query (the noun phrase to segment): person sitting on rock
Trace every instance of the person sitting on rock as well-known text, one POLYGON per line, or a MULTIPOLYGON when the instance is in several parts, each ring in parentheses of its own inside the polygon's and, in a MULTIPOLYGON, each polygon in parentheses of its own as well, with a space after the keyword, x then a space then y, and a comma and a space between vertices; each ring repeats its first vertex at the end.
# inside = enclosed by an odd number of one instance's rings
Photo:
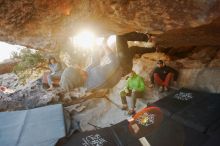
POLYGON ((156 82, 156 83, 159 87, 159 92, 168 91, 170 83, 172 79, 174 80, 174 84, 176 85, 176 81, 178 76, 178 72, 174 69, 170 67, 165 65, 165 64, 162 60, 158 60, 157 62, 157 66, 153 71, 151 75, 151 84, 149 86, 151 89, 154 85, 154 82, 156 82))
POLYGON ((56 60, 54 57, 50 57, 52 58, 49 58, 49 61, 48 66, 50 70, 50 72, 48 76, 47 75, 47 80, 49 87, 47 90, 52 90, 53 88, 53 79, 60 79, 60 78, 62 74, 62 70, 60 65, 56 60))
POLYGON ((144 80, 141 76, 137 75, 134 71, 132 71, 130 76, 127 80, 127 84, 124 90, 120 92, 120 94, 122 105, 122 110, 127 110, 128 108, 127 99, 126 101, 126 96, 132 95, 131 96, 132 100, 131 101, 131 107, 128 111, 128 114, 133 115, 135 112, 136 102, 137 98, 139 98, 143 97, 145 89, 145 85, 144 80))

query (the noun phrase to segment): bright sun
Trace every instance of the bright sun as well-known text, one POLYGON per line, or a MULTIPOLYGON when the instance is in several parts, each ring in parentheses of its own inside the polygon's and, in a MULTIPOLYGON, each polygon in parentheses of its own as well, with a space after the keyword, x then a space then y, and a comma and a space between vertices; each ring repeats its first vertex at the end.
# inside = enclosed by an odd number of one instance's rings
POLYGON ((73 37, 73 44, 78 47, 86 49, 92 48, 93 47, 95 42, 95 38, 96 38, 93 32, 89 31, 82 31, 82 32, 73 37))
MULTIPOLYGON (((104 38, 105 37, 97 37, 94 32, 87 30, 85 30, 81 32, 71 38, 70 39, 74 47, 78 48, 79 49, 83 49, 85 51, 89 49, 91 50, 96 49, 95 47, 101 46, 103 44, 104 38)), ((114 35, 112 35, 107 38, 107 43, 110 48, 114 47, 116 40, 116 36, 114 35)))

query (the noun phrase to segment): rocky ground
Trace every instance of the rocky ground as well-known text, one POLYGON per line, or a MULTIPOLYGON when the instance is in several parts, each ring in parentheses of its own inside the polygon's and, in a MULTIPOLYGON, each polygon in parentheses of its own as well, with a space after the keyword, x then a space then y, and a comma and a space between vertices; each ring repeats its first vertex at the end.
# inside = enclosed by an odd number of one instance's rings
MULTIPOLYGON (((73 123, 79 125, 82 131, 91 130, 100 127, 105 127, 119 122, 129 117, 126 111, 120 110, 121 104, 119 93, 125 86, 125 80, 122 78, 115 87, 108 91, 106 90, 99 90, 98 92, 88 93, 87 94, 83 88, 76 89, 70 92, 66 92, 58 87, 54 90, 49 92, 43 88, 40 80, 29 81, 25 86, 21 86, 16 75, 12 73, 0 75, 0 81, 1 85, 7 87, 10 92, 0 93, 0 111, 10 111, 28 109, 49 105, 50 104, 63 103, 65 109, 71 113, 73 123)), ((198 52, 191 55, 191 56, 184 59, 178 59, 173 61, 171 57, 162 53, 148 53, 143 55, 139 58, 134 59, 133 69, 142 76, 143 76, 147 84, 149 83, 149 73, 155 65, 155 61, 159 59, 165 60, 167 64, 179 70, 180 74, 178 81, 178 87, 176 88, 184 87, 216 93, 220 93, 220 80, 219 76, 220 70, 218 66, 219 64, 219 51, 215 51, 214 55, 205 49, 203 49, 200 53, 198 52), (200 54, 206 54, 211 54, 211 59, 207 58, 208 62, 202 62, 198 56, 203 56, 200 54), (212 62, 217 62, 216 64, 212 62)), ((151 89, 147 87, 146 93, 143 99, 138 99, 137 106, 137 110, 147 106, 150 103, 152 103, 166 96, 175 90, 167 92, 159 93, 157 88, 151 89)), ((129 104, 129 96, 128 99, 127 97, 129 104)))
MULTIPOLYGON (((10 81, 14 80, 18 81, 15 74, 5 74, 0 76, 2 80, 2 85, 4 85, 8 88, 15 90, 13 93, 1 93, 0 104, 0 111, 10 111, 28 109, 49 105, 50 104, 63 103, 65 109, 71 113, 72 117, 73 123, 79 123, 80 127, 82 131, 94 129, 98 127, 106 127, 119 122, 129 117, 126 111, 120 110, 121 104, 119 93, 124 87, 126 81, 122 79, 116 86, 107 92, 105 90, 101 90, 94 93, 85 93, 84 89, 80 88, 70 92, 66 92, 58 87, 54 90, 49 92, 45 90, 39 80, 31 82, 24 86, 18 86, 18 83, 10 81), (16 91, 16 87, 18 88, 16 91)), ((145 98, 138 100, 137 105, 137 110, 147 106, 148 103, 153 102, 168 94, 166 93, 158 93, 157 90, 152 90, 148 89, 145 98)), ((129 102, 129 98, 128 96, 128 104, 129 102)))

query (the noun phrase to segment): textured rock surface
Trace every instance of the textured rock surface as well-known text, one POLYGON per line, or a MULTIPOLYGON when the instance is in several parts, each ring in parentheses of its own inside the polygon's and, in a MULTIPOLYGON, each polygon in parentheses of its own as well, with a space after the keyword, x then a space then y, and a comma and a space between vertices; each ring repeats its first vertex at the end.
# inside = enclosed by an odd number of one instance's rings
MULTIPOLYGON (((219 64, 220 62, 215 63, 217 64, 212 63, 212 62, 217 60, 218 56, 217 54, 216 56, 211 52, 206 52, 207 47, 201 50, 201 51, 197 49, 196 48, 197 52, 195 51, 191 56, 191 57, 180 59, 174 60, 170 60, 170 56, 165 55, 167 54, 159 53, 153 53, 145 54, 140 58, 135 60, 134 63, 133 69, 138 73, 141 75, 149 82, 151 72, 155 66, 155 60, 161 59, 165 61, 166 64, 174 68, 179 71, 178 86, 180 87, 184 87, 197 90, 210 92, 215 93, 220 93, 220 80, 219 76, 220 72, 219 64), (212 56, 208 62, 204 61, 204 57, 199 56, 205 52, 207 53, 206 57, 209 58, 209 56, 212 56), (198 55, 195 54, 200 54, 198 55)), ((215 55, 217 51, 218 52, 216 48, 215 55)))
POLYGON ((211 62, 209 63, 209 67, 220 67, 220 49, 215 55, 215 56, 211 62))
POLYGON ((17 61, 15 61, 11 60, 13 61, 9 61, 2 63, 0 63, 0 74, 3 74, 12 72, 14 67, 17 63, 17 61))
MULTIPOLYGON (((173 1, 167 0, 107 0, 103 1, 89 0, 41 0, 0 0, 0 24, 1 28, 0 35, 0 40, 3 41, 15 43, 29 47, 40 49, 46 49, 50 48, 55 49, 61 47, 63 42, 65 41, 82 27, 89 27, 98 33, 105 34, 115 33, 120 34, 133 31, 147 32, 160 34, 169 30, 173 30, 180 29, 176 35, 170 34, 174 37, 178 37, 178 39, 182 44, 187 42, 192 44, 199 43, 194 41, 197 37, 202 35, 217 39, 215 36, 211 37, 210 33, 214 33, 217 37, 220 33, 214 32, 219 29, 219 25, 211 29, 200 30, 200 28, 196 29, 188 29, 210 23, 220 16, 220 1, 216 0, 205 0, 201 1, 195 0, 177 0, 173 1), (193 34, 188 41, 185 33, 190 34, 193 34), (197 36, 192 36, 197 34, 197 36)), ((164 46, 170 45, 169 38, 171 37, 165 35, 159 39, 159 43, 164 46)), ((207 39, 204 36, 201 40, 207 39)))
POLYGON ((208 25, 205 25, 193 28, 186 28, 174 30, 171 30, 159 36, 158 37, 156 40, 157 44, 162 47, 180 47, 199 46, 219 46, 220 44, 219 40, 220 36, 220 19, 218 18, 212 23, 208 25))
POLYGON ((219 77, 220 69, 218 68, 197 68, 193 69, 194 68, 190 69, 180 69, 180 78, 178 79, 179 87, 185 87, 196 90, 209 92, 216 93, 220 93, 220 81, 219 77))
MULTIPOLYGON (((156 35, 156 43, 160 48, 161 51, 166 52, 171 55, 176 55, 180 54, 185 57, 175 59, 175 56, 168 56, 163 53, 153 53, 145 54, 139 59, 134 60, 134 68, 147 80, 149 80, 149 74, 155 65, 155 61, 162 58, 168 65, 172 66, 180 71, 180 76, 178 82, 180 87, 185 87, 212 92, 220 92, 219 82, 220 52, 219 48, 220 44, 220 0, 121 0, 31 0, 0 0, 0 41, 10 42, 32 48, 44 50, 54 50, 70 48, 69 38, 75 34, 82 28, 90 28, 99 35, 113 34, 121 34, 134 31, 138 31, 144 33, 148 32, 156 35)), ((0 110, 18 110, 37 107, 59 102, 68 103, 76 98, 75 94, 69 93, 64 93, 63 91, 47 92, 39 86, 37 82, 32 82, 21 88, 12 94, 8 95, 4 94, 0 94, 0 110)), ((88 126, 88 123, 104 127, 118 122, 128 117, 119 108, 105 99, 91 99, 82 103, 88 108, 81 113, 76 115, 75 119, 81 121, 81 126, 86 130, 90 130, 95 127, 88 126), (112 116, 116 117, 109 120, 112 116), (113 113, 118 115, 112 115, 113 113)), ((1 85, 14 89, 18 88, 16 77, 8 76, 0 77, 1 85)), ((120 103, 118 92, 123 88, 123 83, 119 83, 113 90, 109 98, 116 103, 120 103)), ((148 89, 147 94, 148 99, 151 103, 159 99, 164 96, 159 94, 153 90, 148 89)), ((139 102, 138 107, 146 106, 144 102, 139 102)))
POLYGON ((17 75, 13 74, 15 73, 9 73, 11 74, 6 74, 0 75, 0 85, 10 89, 17 90, 15 89, 19 88, 19 81, 17 75))

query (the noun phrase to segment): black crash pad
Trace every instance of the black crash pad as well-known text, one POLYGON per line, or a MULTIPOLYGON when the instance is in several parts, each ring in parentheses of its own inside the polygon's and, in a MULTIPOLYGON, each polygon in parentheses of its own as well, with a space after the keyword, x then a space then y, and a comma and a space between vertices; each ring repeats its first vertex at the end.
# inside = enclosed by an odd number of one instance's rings
POLYGON ((157 107, 161 108, 161 109, 166 116, 171 116, 175 113, 180 111, 189 106, 192 104, 194 104, 198 103, 207 98, 207 93, 200 92, 191 90, 189 89, 183 88, 179 90, 174 92, 173 94, 169 95, 158 101, 152 104, 153 106, 157 106, 157 107), (189 95, 193 98, 186 100, 182 100, 177 98, 179 94, 180 95, 184 95, 183 94, 189 95))
POLYGON ((104 129, 93 131, 85 132, 81 133, 77 133, 71 136, 67 142, 64 146, 88 146, 92 145, 93 146, 97 145, 110 146, 117 145, 117 142, 115 140, 113 135, 109 133, 111 133, 111 132, 109 128, 104 128, 104 129))
MULTIPOLYGON (((208 136, 191 128, 189 128, 171 119, 170 117, 164 116, 162 122, 160 122, 160 124, 157 128, 153 128, 153 130, 145 130, 148 132, 142 132, 142 137, 145 137, 148 142, 151 146, 163 146, 161 145, 170 146, 177 146, 181 145, 188 146, 200 146, 205 142, 207 141, 208 137, 208 136)), ((126 146, 137 146, 140 144, 132 137, 136 137, 128 128, 127 121, 123 121, 113 126, 112 127, 117 134, 121 142, 126 146)))
POLYGON ((214 134, 213 132, 211 136, 210 134, 210 138, 201 146, 219 146, 220 144, 220 128, 216 129, 218 130, 215 130, 214 134))
POLYGON ((202 133, 199 132, 193 129, 187 127, 173 120, 169 117, 164 117, 164 119, 159 129, 155 130, 151 135, 146 136, 146 138, 148 141, 150 145, 155 146, 181 146, 179 145, 188 146, 199 146, 206 141, 208 137, 202 133))
POLYGON ((64 146, 141 146, 141 143, 134 137, 128 132, 128 124, 127 120, 117 124, 114 126, 87 132, 73 134, 68 140, 64 146))
MULTIPOLYGON (((64 146, 95 146, 98 144, 102 146, 142 146, 140 142, 138 140, 133 134, 131 134, 128 128, 128 123, 126 120, 115 125, 110 128, 106 128, 98 130, 87 132, 79 133, 74 135, 70 137, 68 141, 64 146)), ((190 128, 188 128, 176 122, 169 118, 164 120, 159 128, 152 132, 142 136, 147 139, 148 143, 153 146, 159 146, 163 145, 174 146, 180 145, 189 146, 199 146, 207 140, 207 136, 194 130, 190 128)))
POLYGON ((86 132, 74 134, 72 135, 64 146, 94 146, 100 145, 101 146, 142 146, 138 139, 144 136, 148 142, 152 146, 162 146, 160 145, 175 146, 181 145, 188 146, 199 146, 208 140, 206 139, 209 137, 193 129, 187 127, 182 124, 175 121, 169 117, 165 116, 161 119, 161 113, 159 108, 154 107, 150 107, 144 109, 136 114, 133 118, 135 120, 129 120, 129 122, 126 120, 107 128, 100 129, 93 131, 86 132), (155 121, 150 125, 143 125, 137 122, 136 119, 143 118, 143 114, 147 112, 148 114, 155 114, 155 121), (131 124, 135 124, 132 122, 135 122, 138 126, 140 131, 135 134, 131 128, 131 124))
POLYGON ((209 93, 211 94, 206 94, 206 98, 197 104, 192 104, 184 109, 180 111, 175 113, 171 118, 187 126, 197 130, 201 132, 206 132, 208 129, 210 127, 216 123, 220 118, 220 94, 213 94, 209 93))
POLYGON ((207 130, 207 134, 211 136, 215 134, 216 134, 216 132, 220 134, 220 118, 219 120, 210 126, 207 130))

